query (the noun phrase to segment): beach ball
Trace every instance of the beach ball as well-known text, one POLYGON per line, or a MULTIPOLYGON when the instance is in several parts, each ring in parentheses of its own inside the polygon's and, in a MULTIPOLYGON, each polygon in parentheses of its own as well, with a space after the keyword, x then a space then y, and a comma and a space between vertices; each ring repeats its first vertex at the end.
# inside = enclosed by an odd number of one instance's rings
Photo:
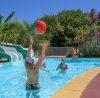
POLYGON ((46 23, 41 20, 39 20, 35 22, 31 25, 32 32, 33 36, 35 34, 44 34, 46 30, 46 23))

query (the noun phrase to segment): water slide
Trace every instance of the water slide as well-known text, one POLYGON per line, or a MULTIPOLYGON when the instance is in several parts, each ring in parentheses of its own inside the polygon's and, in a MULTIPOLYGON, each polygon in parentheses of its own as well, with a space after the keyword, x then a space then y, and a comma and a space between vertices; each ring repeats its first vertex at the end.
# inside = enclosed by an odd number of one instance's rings
POLYGON ((13 61, 18 61, 19 60, 18 57, 19 59, 18 54, 15 53, 10 51, 5 51, 6 54, 8 54, 12 55, 13 59, 13 61))
POLYGON ((4 45, 8 47, 13 47, 14 48, 20 53, 24 56, 22 57, 26 57, 26 56, 28 49, 29 48, 24 48, 20 45, 17 45, 8 43, 4 45))
POLYGON ((23 55, 21 53, 17 52, 17 50, 15 48, 11 47, 0 46, 0 52, 2 52, 6 54, 11 56, 13 61, 21 61, 23 59, 23 55))
POLYGON ((0 61, 9 61, 9 62, 13 61, 13 59, 12 55, 4 53, 5 52, 0 52, 0 61))

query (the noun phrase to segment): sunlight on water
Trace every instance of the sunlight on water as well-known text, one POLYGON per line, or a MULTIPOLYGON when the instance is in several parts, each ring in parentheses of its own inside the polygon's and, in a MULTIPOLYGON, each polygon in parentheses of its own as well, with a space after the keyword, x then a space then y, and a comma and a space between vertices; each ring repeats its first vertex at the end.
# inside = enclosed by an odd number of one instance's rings
POLYGON ((63 73, 60 73, 60 71, 56 71, 56 69, 58 65, 59 64, 61 59, 59 58, 45 58, 46 66, 47 66, 45 70, 40 70, 40 80, 39 80, 41 87, 40 91, 28 91, 28 93, 25 89, 26 78, 26 74, 24 64, 24 60, 23 62, 11 63, 0 64, 0 98, 50 98, 50 96, 56 92, 59 89, 66 83, 67 83, 81 74, 91 69, 96 67, 100 67, 100 59, 92 59, 86 58, 78 59, 78 61, 73 62, 70 58, 66 61, 69 67, 67 74, 63 73))

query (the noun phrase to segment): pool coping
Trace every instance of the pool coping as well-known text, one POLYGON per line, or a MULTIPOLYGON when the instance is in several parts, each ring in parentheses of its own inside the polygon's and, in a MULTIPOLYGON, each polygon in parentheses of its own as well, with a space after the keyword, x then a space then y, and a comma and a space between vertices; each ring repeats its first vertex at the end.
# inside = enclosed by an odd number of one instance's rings
POLYGON ((59 90, 54 94, 50 97, 53 98, 80 98, 82 94, 82 93, 90 82, 91 82, 98 73, 100 73, 100 67, 96 67, 98 68, 95 68, 86 72, 83 74, 74 79, 70 82, 67 84, 66 84, 59 90))
POLYGON ((63 56, 45 56, 48 58, 62 58, 66 56, 61 55, 63 56))

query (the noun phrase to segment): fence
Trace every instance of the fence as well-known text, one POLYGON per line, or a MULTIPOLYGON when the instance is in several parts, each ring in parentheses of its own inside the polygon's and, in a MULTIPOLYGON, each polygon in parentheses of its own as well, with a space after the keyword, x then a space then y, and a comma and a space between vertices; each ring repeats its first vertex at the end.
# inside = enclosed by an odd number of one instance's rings
POLYGON ((68 49, 72 49, 74 47, 49 47, 47 50, 46 55, 49 56, 65 56, 68 50, 68 49))
MULTIPOLYGON (((66 56, 66 53, 68 53, 68 56, 72 56, 73 52, 73 48, 78 48, 78 47, 50 47, 47 49, 46 56, 66 56)), ((80 47, 79 45, 79 47, 79 54, 77 55, 82 56, 82 52, 83 53, 85 53, 85 51, 80 51, 83 47, 82 46, 80 47), (81 54, 80 54, 80 53, 81 53, 81 54)), ((97 46, 96 50, 97 50, 99 54, 100 51, 100 46, 97 46)))

